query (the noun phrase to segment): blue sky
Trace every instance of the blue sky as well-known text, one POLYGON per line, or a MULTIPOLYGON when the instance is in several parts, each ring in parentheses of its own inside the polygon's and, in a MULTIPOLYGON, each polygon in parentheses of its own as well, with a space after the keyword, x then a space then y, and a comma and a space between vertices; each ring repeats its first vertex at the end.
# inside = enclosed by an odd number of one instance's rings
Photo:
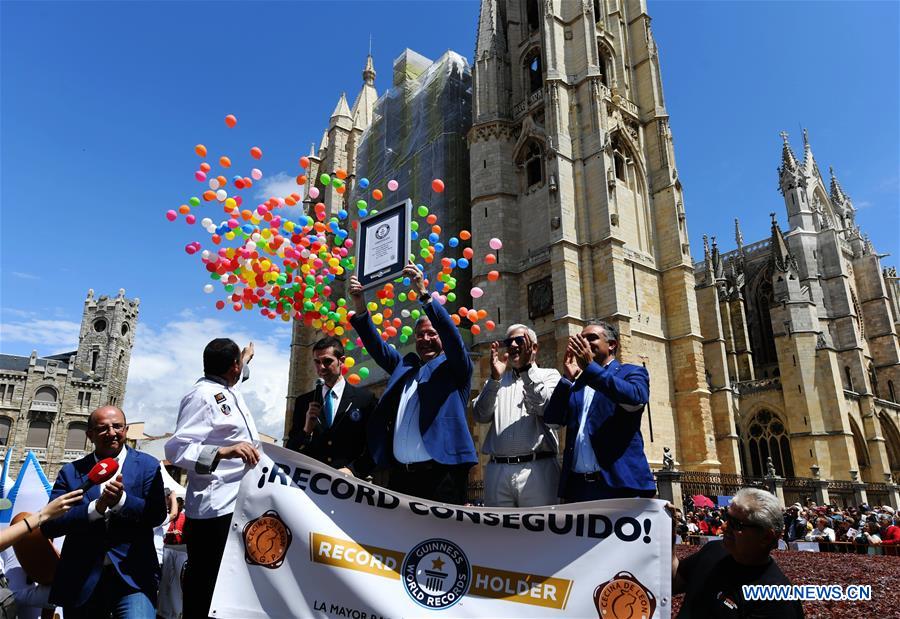
MULTIPOLYGON (((297 158, 319 139, 341 92, 356 96, 371 34, 379 94, 389 86, 392 60, 407 46, 433 59, 450 48, 472 60, 479 3, 461 0, 450 2, 157 3, 141 2, 0 2, 0 70, 0 351, 13 354, 52 353, 74 349, 84 293, 113 294, 120 288, 141 299, 141 317, 125 406, 132 419, 146 418, 154 432, 169 429, 178 404, 171 394, 181 392, 200 371, 200 349, 209 338, 223 334, 259 342, 258 370, 248 394, 261 411, 262 427, 275 434, 283 413, 289 328, 253 314, 215 311, 212 297, 201 292, 207 275, 182 249, 188 241, 209 239, 202 229, 165 221, 163 213, 196 192, 194 143, 202 142, 214 153, 227 152, 243 170, 250 168, 249 147, 258 144, 265 153, 258 165, 267 176, 298 173, 297 158), (225 130, 222 117, 230 113, 239 117, 237 129, 225 130)), ((746 243, 768 236, 770 210, 786 219, 777 181, 782 129, 789 132, 796 152, 802 154, 801 125, 808 128, 814 154, 824 175, 831 164, 858 208, 858 222, 893 265, 900 250, 898 131, 900 100, 898 32, 898 2, 665 2, 649 2, 685 198, 693 254, 702 251, 701 234, 717 234, 724 249, 733 247, 733 218, 741 218, 746 243)))

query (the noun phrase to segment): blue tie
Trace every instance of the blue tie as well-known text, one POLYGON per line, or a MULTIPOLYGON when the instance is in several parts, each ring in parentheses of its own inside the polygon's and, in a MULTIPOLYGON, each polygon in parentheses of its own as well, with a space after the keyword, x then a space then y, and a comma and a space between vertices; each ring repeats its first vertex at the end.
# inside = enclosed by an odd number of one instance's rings
POLYGON ((333 405, 332 390, 326 388, 324 407, 325 411, 326 423, 326 427, 331 427, 333 421, 334 413, 333 405))

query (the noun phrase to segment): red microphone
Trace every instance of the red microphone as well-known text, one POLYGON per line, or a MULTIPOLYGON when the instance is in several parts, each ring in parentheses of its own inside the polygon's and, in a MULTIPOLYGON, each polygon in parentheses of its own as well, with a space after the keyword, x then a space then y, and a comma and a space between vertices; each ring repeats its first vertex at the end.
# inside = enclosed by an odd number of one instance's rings
POLYGON ((99 485, 113 477, 119 469, 118 461, 114 458, 106 458, 96 463, 89 472, 86 480, 78 489, 84 491, 94 485, 99 485))

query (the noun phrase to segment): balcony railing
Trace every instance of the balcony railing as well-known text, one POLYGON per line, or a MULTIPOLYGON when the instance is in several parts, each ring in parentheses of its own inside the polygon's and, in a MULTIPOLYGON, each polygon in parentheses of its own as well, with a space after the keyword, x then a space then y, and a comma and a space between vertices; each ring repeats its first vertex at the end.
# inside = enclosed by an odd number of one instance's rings
POLYGON ((529 95, 529 97, 515 106, 513 110, 513 116, 516 117, 528 110, 533 106, 543 101, 543 89, 538 89, 529 95))
POLYGON ((47 448, 35 448, 25 447, 20 456, 20 460, 25 460, 26 456, 29 451, 33 452, 36 458, 41 461, 46 461, 47 457, 47 448))
POLYGON ((31 411, 58 413, 59 411, 59 403, 54 401, 32 400, 30 408, 31 411))
POLYGON ((62 462, 70 462, 74 460, 79 459, 84 456, 87 452, 83 450, 75 450, 65 449, 63 455, 62 462))
POLYGON ((733 382, 732 387, 735 392, 740 395, 744 395, 757 392, 772 390, 779 390, 781 387, 780 379, 776 378, 763 379, 748 381, 733 382))

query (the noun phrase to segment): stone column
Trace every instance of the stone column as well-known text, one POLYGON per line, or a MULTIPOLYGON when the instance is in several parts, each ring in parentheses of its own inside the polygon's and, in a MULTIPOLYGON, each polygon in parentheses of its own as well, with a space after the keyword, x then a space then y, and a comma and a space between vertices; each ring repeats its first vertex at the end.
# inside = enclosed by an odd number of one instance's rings
POLYGON ((655 472, 659 498, 670 502, 679 509, 683 509, 683 500, 680 479, 681 473, 677 471, 661 469, 655 472))
POLYGON ((896 484, 892 483, 892 477, 891 473, 885 473, 884 475, 886 484, 888 487, 888 503, 895 511, 900 510, 900 487, 896 484))
POLYGON ((785 501, 783 488, 785 479, 779 476, 771 476, 767 475, 764 479, 768 490, 777 497, 783 509, 785 505, 785 501))
POLYGON ((857 505, 868 504, 868 502, 865 484, 859 481, 859 472, 856 470, 849 470, 854 492, 854 500, 857 505))
POLYGON ((818 465, 814 465, 810 467, 814 481, 815 502, 819 505, 825 505, 830 503, 828 491, 828 484, 827 480, 822 480, 820 476, 820 469, 818 465))

